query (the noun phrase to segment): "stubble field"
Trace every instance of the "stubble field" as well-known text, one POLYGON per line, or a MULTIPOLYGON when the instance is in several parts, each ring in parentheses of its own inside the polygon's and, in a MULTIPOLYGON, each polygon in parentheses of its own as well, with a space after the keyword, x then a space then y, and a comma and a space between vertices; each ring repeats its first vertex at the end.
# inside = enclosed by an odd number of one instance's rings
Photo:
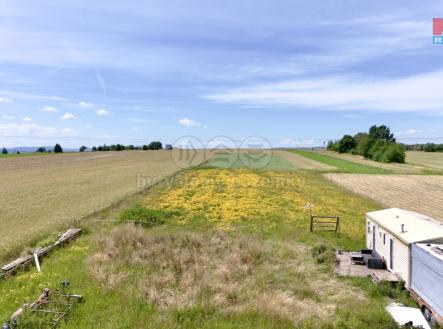
POLYGON ((144 152, 130 151, 129 152, 85 153, 5 158, 0 159, 0 179, 1 183, 0 196, 0 231, 2 235, 0 242, 0 260, 11 254, 16 254, 24 244, 28 246, 34 241, 83 217, 93 212, 101 209, 142 189, 146 188, 164 178, 174 174, 181 169, 173 162, 170 151, 148 151, 144 152))
POLYGON ((422 213, 443 221, 443 176, 407 175, 376 175, 354 174, 337 174, 329 173, 324 175, 336 184, 362 196, 368 197, 388 207, 397 207, 422 213))

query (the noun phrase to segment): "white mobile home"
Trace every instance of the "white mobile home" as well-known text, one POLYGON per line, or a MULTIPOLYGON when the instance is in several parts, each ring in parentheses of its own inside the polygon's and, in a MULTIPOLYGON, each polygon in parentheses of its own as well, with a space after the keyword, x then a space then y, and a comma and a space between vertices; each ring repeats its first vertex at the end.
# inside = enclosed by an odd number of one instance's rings
POLYGON ((405 288, 410 289, 411 281, 411 245, 415 243, 443 243, 443 224, 422 214, 395 208, 378 211, 370 212, 366 214, 366 246, 385 261, 388 270, 398 275, 405 283, 405 288))

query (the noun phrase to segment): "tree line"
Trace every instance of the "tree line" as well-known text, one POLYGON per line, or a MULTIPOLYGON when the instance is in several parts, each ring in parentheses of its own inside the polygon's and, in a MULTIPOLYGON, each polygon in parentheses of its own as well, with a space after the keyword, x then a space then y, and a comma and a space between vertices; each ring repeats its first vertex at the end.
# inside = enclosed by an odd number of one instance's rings
POLYGON ((368 132, 360 132, 353 136, 349 135, 344 135, 340 140, 328 142, 327 149, 341 153, 348 153, 360 155, 368 159, 371 159, 378 162, 384 162, 389 163, 393 162, 398 163, 405 163, 406 149, 405 145, 396 142, 395 136, 391 133, 390 128, 384 125, 378 126, 374 125, 370 127, 368 132))
MULTIPOLYGON (((35 152, 38 153, 45 153, 50 152, 59 153, 63 153, 63 149, 60 144, 57 143, 53 148, 54 149, 46 149, 46 147, 38 147, 35 152)), ((4 146, 1 151, 2 154, 4 155, 9 154, 9 152, 4 146)), ((16 154, 20 154, 21 153, 20 151, 16 151, 16 154)))
POLYGON ((434 152, 443 152, 443 144, 427 143, 425 144, 420 144, 406 145, 406 149, 410 151, 415 151, 434 152))
MULTIPOLYGON (((106 144, 98 146, 93 146, 91 149, 92 152, 109 151, 114 151, 135 150, 159 150, 163 149, 163 144, 159 141, 153 141, 153 142, 141 146, 117 144, 107 145, 106 144)), ((79 151, 82 152, 88 149, 84 146, 82 146, 79 151)))

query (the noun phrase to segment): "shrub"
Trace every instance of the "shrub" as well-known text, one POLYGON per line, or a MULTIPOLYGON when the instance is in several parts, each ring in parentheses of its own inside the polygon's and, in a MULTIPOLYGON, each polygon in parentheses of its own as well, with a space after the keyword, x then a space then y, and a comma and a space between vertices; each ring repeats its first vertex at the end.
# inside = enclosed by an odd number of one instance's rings
POLYGON ((139 204, 137 204, 132 207, 123 211, 118 218, 122 221, 135 221, 140 222, 143 226, 151 227, 159 225, 164 224, 166 219, 171 217, 176 213, 168 211, 156 210, 146 208, 139 204))
POLYGON ((36 151, 37 152, 41 153, 45 153, 47 151, 45 147, 38 147, 36 151))
POLYGON ((330 248, 322 244, 320 244, 313 247, 311 252, 312 256, 316 261, 319 264, 332 264, 333 261, 335 257, 335 254, 332 248, 330 248))
POLYGON ((4 147, 3 146, 1 153, 4 154, 8 154, 8 150, 4 147))
POLYGON ((369 158, 370 156, 369 151, 371 148, 374 142, 367 136, 363 137, 358 141, 358 143, 356 149, 358 154, 366 158, 369 158))
POLYGON ((400 144, 396 144, 390 143, 385 150, 382 156, 381 161, 381 162, 392 163, 390 162, 401 163, 405 163, 405 157, 406 155, 404 146, 400 144))

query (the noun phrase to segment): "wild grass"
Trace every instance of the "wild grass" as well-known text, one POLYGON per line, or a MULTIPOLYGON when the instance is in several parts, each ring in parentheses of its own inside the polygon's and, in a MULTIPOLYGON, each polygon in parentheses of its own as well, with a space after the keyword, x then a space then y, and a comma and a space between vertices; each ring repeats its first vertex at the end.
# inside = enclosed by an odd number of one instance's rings
POLYGON ((0 282, 0 319, 5 319, 21 304, 37 297, 45 286, 58 287, 61 280, 71 279, 70 291, 84 295, 84 302, 75 309, 61 328, 246 328, 358 329, 369 328, 396 328, 389 316, 384 310, 388 296, 398 296, 375 288, 369 280, 356 281, 339 279, 331 275, 329 258, 334 248, 353 250, 364 247, 364 212, 380 208, 377 204, 347 192, 331 184, 318 173, 301 171, 289 172, 207 169, 184 171, 173 184, 156 187, 152 192, 121 203, 117 208, 95 214, 94 219, 119 219, 124 210, 135 204, 142 204, 153 210, 173 212, 163 225, 146 228, 115 222, 87 222, 90 233, 64 249, 57 250, 42 262, 42 273, 26 271, 9 280, 0 282), (337 236, 328 232, 309 233, 308 211, 302 206, 307 202, 314 204, 313 212, 319 214, 339 214, 342 220, 342 233, 337 236), (246 215, 233 220, 228 211, 219 219, 212 221, 204 214, 211 206, 242 211, 246 215), (298 184, 272 184, 272 179, 285 182, 289 177, 298 184), (177 208, 165 205, 183 199, 177 208), (237 194, 230 195, 233 187, 239 189, 237 194), (209 190, 212 194, 207 198, 203 197, 209 190), (229 226, 218 225, 228 220, 229 226), (274 203, 273 211, 266 211, 274 203), (200 202, 204 207, 195 208, 200 202), (239 204, 233 202, 240 197, 239 204))

